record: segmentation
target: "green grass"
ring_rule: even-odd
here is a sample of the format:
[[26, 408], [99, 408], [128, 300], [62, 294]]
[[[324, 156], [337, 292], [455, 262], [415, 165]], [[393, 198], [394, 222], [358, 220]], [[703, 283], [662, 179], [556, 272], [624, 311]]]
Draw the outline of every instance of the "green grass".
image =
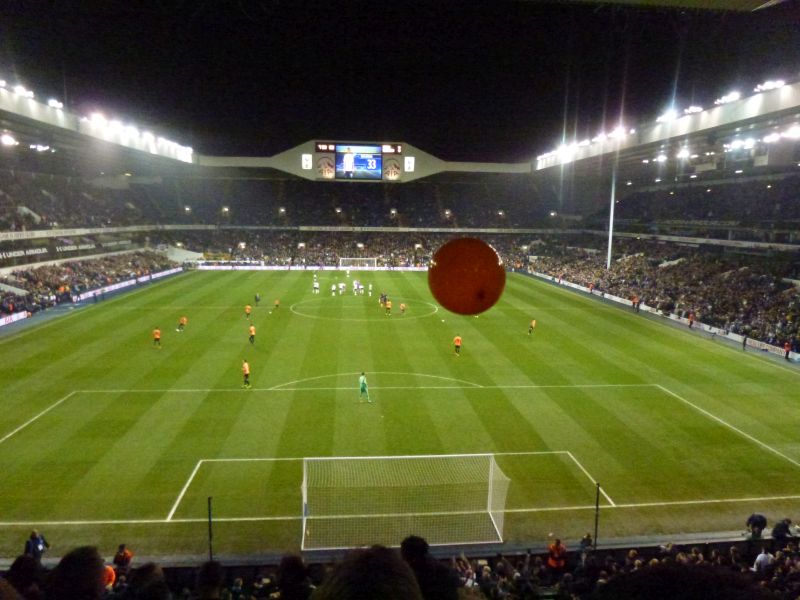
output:
[[[796, 368], [574, 293], [512, 274], [500, 304], [477, 319], [436, 311], [423, 274], [393, 273], [362, 274], [362, 280], [375, 284], [373, 297], [331, 297], [327, 287], [342, 274], [321, 273], [322, 295], [311, 295], [311, 273], [197, 273], [184, 275], [0, 338], [0, 440], [0, 555], [17, 555], [31, 526], [43, 530], [58, 551], [83, 543], [97, 544], [108, 555], [123, 541], [142, 554], [201, 554], [206, 547], [207, 496], [214, 497], [215, 549], [228, 554], [298, 549], [300, 538], [302, 460], [213, 461], [209, 459], [498, 453], [498, 464], [511, 479], [505, 522], [505, 539], [517, 543], [541, 542], [551, 530], [571, 540], [594, 527], [595, 480], [602, 484], [600, 537], [741, 529], [750, 511], [764, 511], [771, 520], [791, 514], [800, 498], [800, 416]], [[249, 345], [243, 308], [259, 291], [264, 299], [252, 314], [258, 331], [255, 347]], [[358, 403], [357, 374], [367, 371], [373, 404]], [[241, 390], [240, 362], [246, 357], [252, 365], [252, 389]], [[394, 299], [395, 315], [386, 318], [377, 303], [382, 289]], [[162, 350], [153, 349], [149, 333], [156, 324], [164, 330]], [[457, 333], [465, 339], [461, 357], [455, 356], [450, 342]], [[186, 332], [178, 334], [174, 328], [182, 313], [190, 318]], [[533, 337], [526, 334], [530, 318], [539, 321]], [[410, 306], [405, 317], [398, 314], [400, 301]], [[377, 525], [367, 532], [383, 543]]]

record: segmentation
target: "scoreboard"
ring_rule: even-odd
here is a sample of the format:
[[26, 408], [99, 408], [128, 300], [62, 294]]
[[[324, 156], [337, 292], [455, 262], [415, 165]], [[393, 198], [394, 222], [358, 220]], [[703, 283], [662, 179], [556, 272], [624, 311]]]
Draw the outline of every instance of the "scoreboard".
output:
[[314, 146], [318, 178], [333, 179], [344, 181], [394, 181], [400, 178], [403, 145], [395, 143], [373, 143], [355, 142], [351, 143], [335, 142], [316, 142]]

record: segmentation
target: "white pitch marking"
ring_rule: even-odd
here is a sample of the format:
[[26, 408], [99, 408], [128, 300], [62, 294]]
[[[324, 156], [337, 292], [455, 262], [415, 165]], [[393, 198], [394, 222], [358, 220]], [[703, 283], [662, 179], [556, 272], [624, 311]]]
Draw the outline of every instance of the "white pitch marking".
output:
[[[0, 522], [0, 527], [71, 526], [116, 525], [141, 525], [195, 523], [206, 523], [208, 518], [178, 518], [173, 520], [159, 519], [115, 520], [33, 521], [10, 521]], [[610, 505], [601, 505], [600, 509], [656, 508], [666, 506], [741, 503], [747, 503], [777, 501], [791, 501], [800, 500], [800, 495], [788, 495], [786, 496], [776, 496], [733, 498], [633, 503]], [[513, 513], [558, 512], [589, 510], [595, 510], [595, 505], [577, 505], [573, 506], [538, 507], [505, 509], [501, 512], [508, 514]], [[303, 516], [264, 516], [260, 517], [216, 517], [214, 522], [301, 521]]]
[[[593, 484], [597, 485], [597, 482], [578, 460], [575, 457], [570, 451], [565, 452], [569, 457], [578, 467], [590, 480]], [[614, 502], [601, 486], [599, 488], [600, 492], [612, 506], [617, 506]]]
[[798, 467], [800, 467], [800, 462], [799, 462], [756, 438], [719, 417], [697, 405], [691, 402], [660, 384], [656, 384], [657, 387], [669, 395], [675, 398], [711, 419], [735, 432], [743, 437], [747, 439]]
[[173, 516], [177, 509], [181, 501], [189, 487], [193, 479], [204, 461], [202, 459], [197, 462], [192, 472], [178, 496], [169, 513], [166, 518], [166, 521], [171, 521]]
[[[91, 389], [77, 390], [72, 393], [171, 393], [240, 393], [298, 391], [320, 391], [353, 390], [354, 386], [330, 387], [306, 387], [290, 388], [286, 386], [311, 380], [339, 376], [338, 375], [328, 375], [293, 381], [266, 388], [257, 388], [243, 389], [239, 387], [233, 388], [201, 388], [125, 389]], [[433, 375], [395, 372], [372, 372], [376, 374], [412, 375], [436, 378], [458, 382], [463, 381], [466, 386], [369, 386], [373, 389], [484, 389], [488, 390], [497, 389], [544, 389], [619, 388], [648, 387], [662, 387], [658, 384], [645, 383], [637, 384], [570, 384], [492, 385], [483, 385], [463, 380]], [[349, 375], [358, 375], [361, 373], [353, 373]]]
[[75, 390], [49, 406], [27, 421], [1, 438], [0, 439], [0, 444], [1, 444], [32, 423], [55, 408], [76, 393]]
[[[432, 378], [463, 383], [479, 388], [485, 387], [479, 384], [465, 380], [437, 375], [433, 375], [420, 373], [398, 372], [371, 371], [371, 375], [406, 375]], [[359, 371], [354, 373], [341, 373], [311, 377], [292, 381], [272, 386], [269, 390], [274, 390], [298, 383], [302, 383], [326, 378], [351, 375], [355, 376], [360, 375]], [[346, 389], [353, 389], [351, 388], [343, 388]]]

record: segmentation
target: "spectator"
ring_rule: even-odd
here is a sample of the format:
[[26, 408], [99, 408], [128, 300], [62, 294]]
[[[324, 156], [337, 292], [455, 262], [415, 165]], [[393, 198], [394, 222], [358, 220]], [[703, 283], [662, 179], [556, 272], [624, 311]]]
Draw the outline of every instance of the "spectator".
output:
[[48, 599], [100, 600], [104, 592], [104, 563], [96, 547], [84, 546], [72, 550], [64, 556], [50, 575], [47, 595]]
[[782, 545], [792, 539], [791, 528], [792, 521], [788, 518], [784, 518], [775, 524], [772, 530], [772, 537], [778, 544]]
[[422, 600], [422, 593], [411, 569], [394, 551], [382, 546], [372, 546], [371, 548], [356, 550], [348, 554], [343, 561], [336, 566], [325, 583], [314, 592], [312, 600]]
[[762, 546], [761, 551], [756, 558], [753, 566], [752, 570], [758, 573], [764, 573], [770, 565], [772, 565], [775, 559], [773, 555], [767, 551], [766, 547]]
[[282, 600], [306, 600], [311, 597], [314, 588], [309, 581], [307, 569], [301, 557], [296, 555], [287, 555], [282, 558], [276, 576], [278, 589], [271, 597], [278, 598]]
[[750, 533], [752, 539], [759, 539], [767, 525], [767, 520], [765, 516], [759, 513], [753, 513], [748, 518], [746, 522], [746, 528]]
[[457, 600], [459, 583], [457, 573], [434, 559], [428, 554], [429, 546], [425, 539], [413, 535], [405, 538], [401, 544], [401, 553], [403, 560], [408, 563], [414, 573], [423, 596], [427, 600]]
[[207, 561], [200, 567], [197, 577], [197, 600], [217, 600], [221, 598], [224, 585], [224, 571], [222, 565], [216, 561]]
[[31, 556], [27, 555], [23, 555], [16, 558], [6, 574], [6, 579], [16, 590], [20, 594], [27, 600], [40, 600], [44, 597], [42, 589], [43, 573], [41, 563]]
[[114, 556], [112, 561], [116, 569], [118, 574], [127, 574], [130, 568], [132, 562], [133, 554], [127, 547], [126, 544], [120, 544], [117, 551]]
[[548, 546], [548, 552], [547, 565], [550, 578], [550, 581], [554, 583], [560, 578], [566, 567], [567, 549], [560, 539], [556, 538], [555, 541]]
[[44, 536], [34, 529], [25, 544], [24, 551], [25, 555], [33, 557], [36, 561], [40, 563], [43, 555], [50, 547], [50, 545], [47, 541]]

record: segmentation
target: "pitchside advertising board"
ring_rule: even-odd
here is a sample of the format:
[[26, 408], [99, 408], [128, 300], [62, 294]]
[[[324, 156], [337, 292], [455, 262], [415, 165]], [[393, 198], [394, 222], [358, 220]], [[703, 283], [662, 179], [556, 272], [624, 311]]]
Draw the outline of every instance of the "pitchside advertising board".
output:
[[404, 155], [404, 144], [400, 143], [318, 141], [314, 143], [313, 154], [305, 153], [301, 155], [301, 165], [303, 170], [314, 170], [316, 180], [347, 181], [397, 182], [402, 180], [403, 173], [413, 173], [415, 169], [415, 157]]

